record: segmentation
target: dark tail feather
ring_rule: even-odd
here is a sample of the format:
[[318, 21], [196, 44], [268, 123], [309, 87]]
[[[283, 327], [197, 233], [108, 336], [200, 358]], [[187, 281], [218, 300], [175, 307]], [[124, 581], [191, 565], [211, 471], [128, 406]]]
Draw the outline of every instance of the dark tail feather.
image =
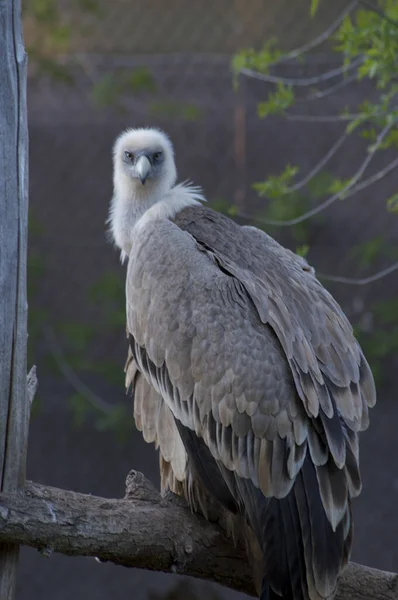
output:
[[[289, 494], [283, 499], [266, 498], [250, 479], [240, 477], [215, 460], [203, 441], [176, 421], [179, 431], [199, 477], [211, 493], [229, 510], [244, 514], [262, 549], [264, 579], [262, 585], [261, 600], [319, 600], [330, 600], [337, 586], [339, 576], [349, 557], [351, 545], [352, 531], [349, 500], [341, 521], [334, 532], [326, 514], [322, 501], [316, 469], [308, 452]], [[347, 485], [340, 494], [332, 469], [328, 471], [325, 464], [324, 479], [333, 478], [334, 492], [330, 494], [330, 503], [334, 503], [347, 493]]]
[[267, 498], [249, 481], [236, 478], [237, 487], [247, 512], [247, 517], [262, 546], [264, 555], [264, 578], [260, 599], [265, 600], [277, 600], [282, 597], [286, 600], [321, 600], [331, 598], [335, 592], [340, 574], [349, 557], [351, 545], [351, 522], [349, 504], [345, 516], [334, 532], [327, 518], [321, 499], [315, 468], [308, 455], [291, 491], [284, 499]]
[[275, 593], [273, 589], [270, 586], [266, 578], [263, 579], [263, 580], [260, 598], [260, 600], [281, 600], [281, 596], [280, 595]]

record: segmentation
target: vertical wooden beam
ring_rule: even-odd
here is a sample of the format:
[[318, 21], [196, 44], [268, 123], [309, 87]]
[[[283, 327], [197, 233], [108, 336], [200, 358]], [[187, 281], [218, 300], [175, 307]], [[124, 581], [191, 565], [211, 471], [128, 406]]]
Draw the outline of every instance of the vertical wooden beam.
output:
[[[0, 491], [15, 492], [24, 485], [29, 416], [26, 369], [27, 339], [27, 306], [26, 283], [28, 200], [28, 140], [26, 94], [27, 60], [23, 45], [20, 0], [0, 0]], [[0, 545], [0, 600], [10, 600], [14, 599], [19, 546], [11, 544]]]

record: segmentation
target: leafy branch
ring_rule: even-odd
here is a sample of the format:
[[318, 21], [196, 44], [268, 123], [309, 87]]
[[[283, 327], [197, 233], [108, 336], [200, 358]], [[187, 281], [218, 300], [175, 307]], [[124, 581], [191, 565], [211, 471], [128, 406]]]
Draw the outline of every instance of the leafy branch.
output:
[[[347, 7], [327, 29], [308, 43], [285, 54], [277, 50], [273, 49], [275, 45], [275, 39], [266, 43], [261, 51], [257, 53], [253, 50], [243, 50], [236, 55], [233, 60], [233, 69], [236, 75], [240, 73], [258, 78], [259, 74], [268, 75], [270, 67], [301, 57], [308, 52], [319, 46], [331, 37], [335, 31], [339, 28], [347, 16], [351, 13], [358, 3], [358, 0], [354, 0]], [[274, 81], [275, 79], [263, 79], [276, 83], [283, 80]]]
[[[303, 214], [295, 218], [283, 221], [268, 219], [263, 219], [261, 223], [277, 226], [291, 226], [296, 225], [320, 213], [330, 206], [338, 200], [349, 197], [358, 191], [354, 186], [361, 178], [377, 152], [380, 148], [386, 136], [395, 125], [398, 120], [397, 116], [393, 121], [387, 123], [378, 136], [375, 143], [370, 148], [367, 156], [353, 177], [348, 180], [348, 182], [342, 185], [337, 185], [338, 191], [317, 206], [307, 211]], [[257, 190], [261, 194], [267, 192], [267, 181], [262, 188], [260, 184], [255, 184]], [[377, 178], [380, 179], [379, 173]]]

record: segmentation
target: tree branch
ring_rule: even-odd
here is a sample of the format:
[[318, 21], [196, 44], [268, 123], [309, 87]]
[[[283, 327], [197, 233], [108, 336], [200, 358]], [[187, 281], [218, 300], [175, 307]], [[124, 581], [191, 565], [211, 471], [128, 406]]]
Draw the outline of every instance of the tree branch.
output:
[[307, 78], [289, 78], [268, 74], [260, 73], [248, 68], [242, 68], [240, 71], [243, 75], [260, 80], [272, 83], [281, 83], [285, 85], [300, 87], [305, 87], [319, 84], [320, 83], [326, 81], [355, 69], [364, 62], [364, 58], [361, 56], [356, 59], [349, 64], [343, 65], [339, 67], [325, 72], [319, 75]]
[[358, 3], [358, 0], [353, 0], [346, 8], [328, 28], [314, 39], [300, 47], [288, 52], [273, 63], [273, 65], [282, 63], [290, 60], [295, 59], [325, 42], [338, 28], [347, 16], [351, 13]]
[[[283, 193], [285, 195], [298, 191], [303, 187], [318, 174], [331, 158], [335, 155], [337, 151], [349, 137], [349, 133], [345, 132], [335, 143], [324, 156], [303, 179], [300, 180], [291, 186], [286, 188]], [[353, 187], [345, 194], [345, 198], [351, 197], [360, 191], [372, 185], [389, 174], [392, 171], [398, 168], [398, 158], [389, 163], [382, 169]], [[255, 221], [256, 217], [252, 217], [238, 213], [238, 215]]]
[[293, 121], [315, 123], [336, 123], [340, 122], [353, 121], [366, 118], [367, 121], [371, 118], [384, 115], [380, 112], [368, 113], [370, 114], [362, 113], [346, 114], [324, 115], [309, 115], [285, 112], [282, 116], [289, 121]]
[[347, 76], [337, 83], [324, 89], [310, 94], [301, 98], [296, 98], [295, 101], [296, 104], [312, 101], [318, 100], [328, 96], [341, 89], [345, 87], [358, 79], [358, 74], [354, 73], [353, 75]]
[[[126, 497], [120, 500], [100, 498], [27, 482], [24, 494], [0, 493], [0, 541], [29, 545], [38, 549], [48, 557], [54, 551], [69, 555], [91, 556], [120, 565], [167, 572], [174, 572], [217, 582], [230, 588], [254, 595], [251, 570], [242, 547], [235, 548], [219, 527], [190, 512], [181, 499], [171, 496], [163, 499], [142, 474], [133, 471], [128, 475]], [[351, 563], [343, 577], [335, 600], [396, 600], [398, 591], [398, 578], [396, 574], [380, 571]]]
[[[351, 188], [343, 197], [347, 198], [351, 197], [360, 191], [372, 185], [388, 175], [392, 171], [398, 168], [398, 158], [389, 163], [382, 169]], [[334, 152], [334, 148], [333, 146], [320, 162], [313, 169], [310, 173], [297, 183], [286, 189], [284, 193], [287, 195], [300, 189], [313, 178], [330, 158], [330, 153]], [[254, 222], [269, 224], [269, 221], [260, 217], [241, 212], [237, 212], [235, 216]], [[322, 277], [332, 280], [341, 281], [339, 277], [332, 279], [336, 276], [322, 275]], [[337, 143], [342, 143], [345, 139], [340, 139]], [[344, 282], [348, 283], [345, 277]], [[361, 280], [351, 280], [356, 282]], [[369, 283], [370, 281], [365, 282]]]
[[[370, 148], [366, 157], [354, 175], [343, 188], [318, 205], [299, 216], [295, 218], [287, 220], [283, 220], [261, 219], [261, 222], [269, 225], [280, 226], [293, 226], [305, 221], [314, 216], [320, 213], [340, 199], [348, 197], [360, 189], [358, 182], [362, 177], [377, 152], [380, 148], [384, 139], [397, 122], [398, 118], [395, 118], [393, 121], [388, 123], [379, 134], [375, 142]], [[245, 217], [246, 215], [237, 212], [237, 216]]]
[[27, 483], [24, 495], [0, 494], [0, 541], [12, 541], [37, 548], [48, 557], [54, 551], [69, 555], [91, 556], [120, 565], [159, 571], [181, 573], [218, 582], [231, 588], [254, 594], [251, 573], [242, 548], [236, 550], [218, 527], [193, 514], [176, 498], [172, 497], [163, 499], [142, 474], [132, 471], [127, 478], [127, 491], [125, 500], [106, 499], [31, 483]]
[[377, 272], [370, 276], [362, 278], [350, 278], [342, 276], [330, 275], [319, 273], [317, 275], [319, 279], [352, 285], [357, 285], [361, 286], [370, 284], [381, 279], [398, 270], [398, 261], [388, 267]]
[[346, 131], [337, 140], [333, 145], [323, 157], [311, 170], [306, 176], [296, 183], [289, 187], [284, 191], [284, 195], [290, 194], [299, 190], [303, 187], [321, 171], [329, 161], [333, 157], [348, 138], [351, 134]]

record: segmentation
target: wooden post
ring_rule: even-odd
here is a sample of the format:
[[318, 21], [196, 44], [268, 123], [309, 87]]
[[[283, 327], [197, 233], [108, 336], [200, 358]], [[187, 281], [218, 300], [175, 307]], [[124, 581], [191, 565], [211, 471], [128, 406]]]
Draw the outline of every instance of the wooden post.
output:
[[[14, 492], [24, 486], [29, 414], [27, 387], [27, 307], [26, 282], [28, 199], [28, 145], [26, 92], [27, 60], [23, 45], [20, 0], [0, 0], [0, 491]], [[0, 600], [10, 600], [14, 599], [19, 546], [12, 544], [0, 545]]]

